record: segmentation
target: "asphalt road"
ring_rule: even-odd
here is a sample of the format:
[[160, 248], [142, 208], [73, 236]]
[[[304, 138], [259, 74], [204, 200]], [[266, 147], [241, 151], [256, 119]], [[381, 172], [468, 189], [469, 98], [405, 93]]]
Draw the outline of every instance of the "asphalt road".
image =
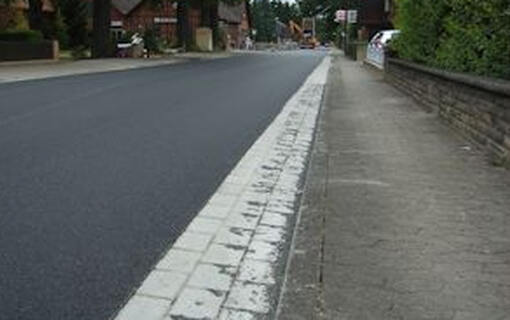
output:
[[102, 320], [112, 316], [144, 278], [158, 259], [180, 234], [223, 179], [319, 62], [322, 54], [304, 52], [285, 54], [262, 54], [128, 71], [40, 80], [0, 85], [0, 319], [87, 319]]

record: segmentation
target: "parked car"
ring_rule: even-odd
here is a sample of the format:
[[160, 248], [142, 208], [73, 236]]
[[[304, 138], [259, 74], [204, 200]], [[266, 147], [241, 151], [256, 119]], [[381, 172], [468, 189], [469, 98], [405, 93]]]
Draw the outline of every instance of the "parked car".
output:
[[384, 30], [375, 34], [370, 41], [367, 48], [367, 61], [377, 67], [382, 69], [384, 66], [384, 53], [386, 48], [391, 42], [400, 32], [400, 30]]

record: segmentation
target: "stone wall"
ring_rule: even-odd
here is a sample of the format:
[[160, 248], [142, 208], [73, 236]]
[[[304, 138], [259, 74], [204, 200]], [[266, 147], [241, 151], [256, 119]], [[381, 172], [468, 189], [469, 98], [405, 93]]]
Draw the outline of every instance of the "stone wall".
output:
[[8, 42], [0, 41], [0, 61], [11, 61], [26, 60], [49, 59], [58, 59], [59, 51], [58, 41], [48, 41], [32, 42]]
[[485, 148], [493, 161], [497, 164], [505, 165], [510, 167], [510, 81], [479, 77], [431, 68], [397, 59], [388, 58], [386, 68], [386, 79], [400, 89], [414, 97], [417, 101], [447, 121], [450, 125], [469, 138]]

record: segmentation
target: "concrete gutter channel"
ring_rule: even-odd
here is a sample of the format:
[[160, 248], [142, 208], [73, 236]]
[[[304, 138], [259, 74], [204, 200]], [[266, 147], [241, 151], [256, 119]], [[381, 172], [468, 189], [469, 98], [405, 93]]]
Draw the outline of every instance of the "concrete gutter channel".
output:
[[[329, 71], [328, 82], [323, 93], [323, 97], [315, 131], [313, 147], [308, 161], [306, 176], [301, 197], [298, 216], [294, 226], [291, 248], [289, 252], [285, 275], [285, 279], [278, 304], [278, 308], [275, 320], [305, 320], [320, 319], [324, 312], [324, 276], [323, 272], [325, 255], [325, 230], [327, 206], [325, 200], [328, 195], [328, 151], [324, 135], [326, 98], [332, 88], [332, 82], [340, 71], [333, 61]], [[341, 55], [337, 51], [334, 56]]]

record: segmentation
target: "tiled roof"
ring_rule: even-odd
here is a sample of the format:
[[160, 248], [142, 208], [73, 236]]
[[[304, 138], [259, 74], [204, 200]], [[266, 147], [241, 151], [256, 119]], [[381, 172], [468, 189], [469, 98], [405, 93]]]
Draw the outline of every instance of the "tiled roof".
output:
[[243, 0], [239, 5], [230, 5], [223, 3], [225, 2], [220, 1], [219, 4], [218, 11], [219, 19], [225, 21], [229, 23], [241, 23], [243, 18], [243, 14], [245, 14], [246, 4]]
[[140, 4], [144, 0], [112, 0], [112, 5], [121, 12], [121, 13], [125, 15], [129, 13]]
[[[219, 0], [218, 14], [220, 19], [229, 23], [242, 23], [243, 15], [246, 14], [246, 4], [243, 0], [239, 5], [229, 5]], [[117, 9], [124, 15], [128, 14], [140, 4], [145, 0], [112, 0], [112, 5]]]

